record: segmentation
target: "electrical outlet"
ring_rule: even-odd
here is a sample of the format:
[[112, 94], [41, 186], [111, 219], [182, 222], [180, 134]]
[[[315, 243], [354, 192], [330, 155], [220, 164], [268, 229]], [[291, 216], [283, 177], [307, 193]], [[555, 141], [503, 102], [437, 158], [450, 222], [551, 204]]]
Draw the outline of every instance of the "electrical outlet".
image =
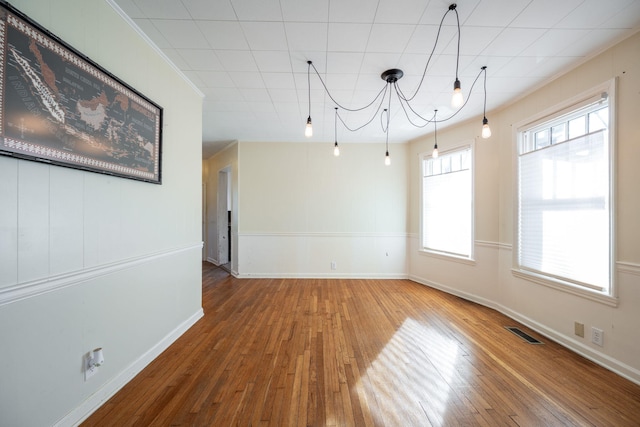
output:
[[574, 322], [574, 332], [576, 336], [582, 337], [584, 338], [584, 323]]
[[85, 376], [85, 381], [86, 381], [90, 378], [97, 373], [99, 367], [92, 364], [93, 360], [92, 354], [90, 353], [87, 355], [85, 355], [85, 368], [84, 372]]
[[597, 345], [602, 347], [603, 346], [604, 334], [603, 330], [593, 327], [592, 328], [592, 342]]
[[336, 261], [331, 261], [331, 270], [335, 270], [337, 269], [337, 265]]

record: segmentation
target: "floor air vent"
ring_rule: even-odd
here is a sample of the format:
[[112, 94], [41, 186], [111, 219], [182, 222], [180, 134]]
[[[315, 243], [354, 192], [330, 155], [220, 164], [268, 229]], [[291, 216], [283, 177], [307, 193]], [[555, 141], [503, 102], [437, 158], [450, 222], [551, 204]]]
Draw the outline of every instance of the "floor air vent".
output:
[[518, 328], [516, 327], [511, 327], [505, 326], [506, 329], [518, 336], [526, 341], [531, 344], [543, 344], [542, 342], [529, 335]]

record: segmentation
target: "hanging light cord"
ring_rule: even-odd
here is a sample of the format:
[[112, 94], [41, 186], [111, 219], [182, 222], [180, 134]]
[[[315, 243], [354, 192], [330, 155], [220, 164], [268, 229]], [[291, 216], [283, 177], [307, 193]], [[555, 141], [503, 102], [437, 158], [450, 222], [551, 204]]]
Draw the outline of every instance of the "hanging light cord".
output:
[[[414, 110], [404, 97], [400, 88], [396, 83], [395, 87], [402, 108], [408, 121], [415, 127], [422, 128], [431, 123], [433, 119], [428, 119], [422, 116]], [[451, 119], [461, 112], [469, 101], [470, 96], [465, 99], [465, 100], [462, 106], [448, 117], [439, 120], [438, 122], [445, 122]], [[415, 123], [411, 118], [408, 111], [409, 109], [413, 114], [415, 116], [424, 121], [425, 123], [421, 124]], [[486, 71], [482, 69], [475, 78], [470, 88], [470, 93], [472, 92], [474, 87], [483, 71], [485, 71], [485, 79], [486, 77]]]
[[[429, 56], [422, 74], [421, 79], [412, 96], [407, 98], [403, 94], [403, 100], [408, 102], [414, 99], [418, 93], [425, 79], [428, 68], [437, 47], [443, 23], [447, 15], [452, 9], [450, 7], [445, 13], [441, 19], [436, 36], [434, 44]], [[459, 49], [460, 38], [458, 37], [458, 51]], [[460, 32], [458, 23], [458, 36]], [[457, 77], [457, 67], [456, 69], [456, 79]]]
[[335, 107], [334, 127], [335, 131], [335, 142], [337, 145], [337, 125], [338, 111], [338, 107]]
[[456, 17], [457, 25], [457, 32], [458, 36], [457, 45], [456, 66], [456, 80], [458, 80], [459, 59], [460, 55], [460, 38], [461, 40], [460, 28], [459, 15], [455, 6], [456, 5], [451, 5], [449, 9], [449, 11], [453, 9], [455, 13]]
[[481, 68], [481, 72], [484, 72], [484, 101], [483, 114], [483, 118], [486, 119], [486, 101], [487, 97], [486, 82], [486, 66], [484, 66]]
[[310, 116], [311, 103], [310, 90], [310, 71], [312, 64], [312, 62], [311, 61], [307, 61], [308, 63], [308, 104], [309, 118]]
[[310, 67], [312, 67], [330, 99], [340, 108], [347, 111], [354, 112], [365, 110], [375, 103], [375, 102], [386, 90], [386, 84], [380, 91], [372, 101], [368, 104], [362, 107], [358, 108], [349, 108], [344, 106], [338, 102], [334, 99], [324, 81], [316, 68], [311, 61], [308, 61]]

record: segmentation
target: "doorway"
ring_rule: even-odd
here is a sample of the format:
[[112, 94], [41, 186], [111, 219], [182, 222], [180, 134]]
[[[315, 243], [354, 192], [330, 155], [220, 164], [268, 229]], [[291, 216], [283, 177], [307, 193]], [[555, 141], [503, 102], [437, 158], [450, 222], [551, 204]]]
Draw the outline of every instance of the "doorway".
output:
[[231, 272], [232, 244], [231, 234], [232, 202], [231, 197], [232, 193], [231, 188], [231, 167], [228, 166], [218, 172], [217, 210], [217, 253], [217, 258], [220, 267]]

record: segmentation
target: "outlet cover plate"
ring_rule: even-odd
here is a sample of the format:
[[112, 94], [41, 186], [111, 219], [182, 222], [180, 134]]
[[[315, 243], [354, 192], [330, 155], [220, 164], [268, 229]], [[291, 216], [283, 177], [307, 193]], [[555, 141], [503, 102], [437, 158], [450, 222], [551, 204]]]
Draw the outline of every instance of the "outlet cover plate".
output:
[[602, 347], [603, 345], [604, 334], [603, 330], [593, 327], [592, 328], [592, 342], [597, 345]]

